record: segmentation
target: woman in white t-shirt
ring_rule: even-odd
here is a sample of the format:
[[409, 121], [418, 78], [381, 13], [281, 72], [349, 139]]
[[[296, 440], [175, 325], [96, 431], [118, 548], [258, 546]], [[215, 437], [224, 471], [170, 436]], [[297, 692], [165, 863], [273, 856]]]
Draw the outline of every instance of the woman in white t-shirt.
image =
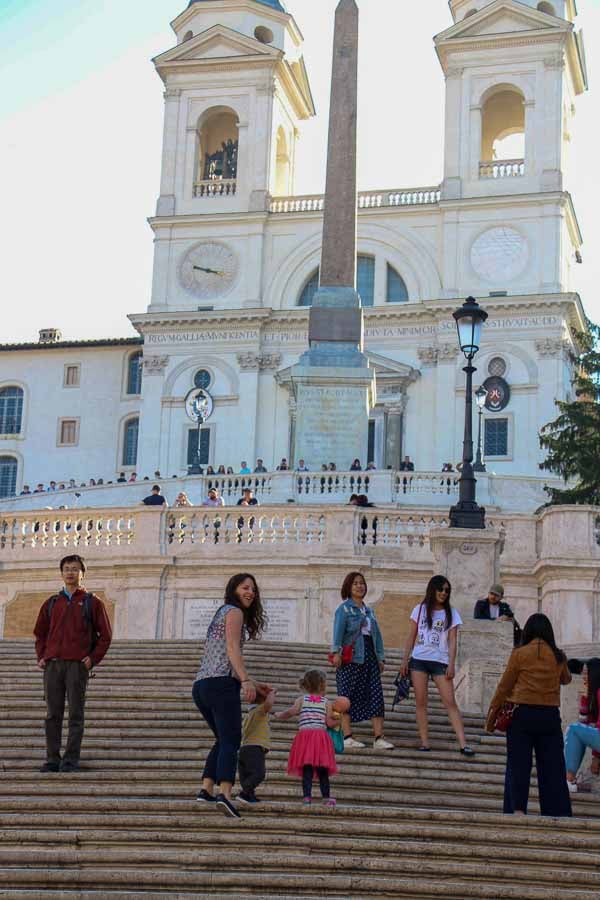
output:
[[458, 628], [463, 623], [459, 613], [450, 606], [451, 586], [445, 576], [433, 576], [429, 583], [424, 600], [411, 613], [410, 627], [400, 672], [404, 677], [410, 672], [415, 695], [417, 723], [421, 741], [420, 751], [429, 752], [428, 703], [429, 678], [433, 679], [448, 713], [449, 718], [460, 745], [460, 754], [469, 757], [475, 756], [474, 751], [466, 743], [462, 718], [455, 699], [453, 681], [455, 674]]

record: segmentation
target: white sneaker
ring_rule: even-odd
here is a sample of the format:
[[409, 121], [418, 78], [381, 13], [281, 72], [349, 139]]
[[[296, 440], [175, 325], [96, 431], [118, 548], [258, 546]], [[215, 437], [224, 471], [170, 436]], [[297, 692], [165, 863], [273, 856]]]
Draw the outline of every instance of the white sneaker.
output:
[[577, 793], [578, 791], [578, 786], [576, 782], [572, 782], [568, 781], [567, 782], [568, 789], [570, 793]]
[[379, 737], [374, 741], [373, 746], [373, 750], [389, 750], [394, 749], [394, 745], [382, 737]]
[[356, 740], [352, 737], [344, 738], [344, 748], [346, 749], [350, 748], [355, 749], [363, 749], [367, 746], [361, 742]]

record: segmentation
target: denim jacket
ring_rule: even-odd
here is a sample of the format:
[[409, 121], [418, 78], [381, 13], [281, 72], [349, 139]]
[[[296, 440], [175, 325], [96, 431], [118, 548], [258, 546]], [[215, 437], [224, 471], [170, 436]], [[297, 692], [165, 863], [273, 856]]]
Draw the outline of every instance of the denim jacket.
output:
[[[364, 638], [359, 630], [362, 625], [363, 615], [359, 607], [350, 600], [346, 600], [338, 606], [335, 615], [331, 651], [335, 653], [340, 652], [342, 647], [353, 642], [357, 632], [359, 632], [354, 644], [353, 663], [364, 664], [365, 653]], [[384, 662], [385, 654], [382, 636], [373, 610], [365, 605], [364, 610], [371, 623], [371, 633], [377, 658], [380, 662]]]

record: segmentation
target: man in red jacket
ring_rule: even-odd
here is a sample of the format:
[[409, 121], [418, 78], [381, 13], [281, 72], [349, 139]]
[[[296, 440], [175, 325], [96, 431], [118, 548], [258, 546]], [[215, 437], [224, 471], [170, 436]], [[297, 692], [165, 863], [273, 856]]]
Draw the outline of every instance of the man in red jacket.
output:
[[[63, 558], [59, 564], [65, 587], [59, 593], [49, 598], [42, 606], [34, 629], [38, 667], [44, 671], [44, 683], [47, 712], [45, 721], [47, 761], [41, 768], [42, 772], [75, 772], [79, 770], [79, 760], [84, 728], [84, 711], [86, 691], [90, 670], [103, 659], [111, 643], [112, 629], [104, 606], [99, 598], [84, 590], [85, 561], [78, 555], [70, 555]], [[69, 729], [67, 745], [62, 761], [60, 755], [65, 698], [69, 706]]]

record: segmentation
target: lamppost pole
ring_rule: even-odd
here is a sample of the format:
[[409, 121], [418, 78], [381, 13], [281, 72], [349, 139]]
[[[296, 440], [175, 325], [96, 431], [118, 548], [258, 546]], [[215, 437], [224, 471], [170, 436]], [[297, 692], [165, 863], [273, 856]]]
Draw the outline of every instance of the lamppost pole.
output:
[[197, 448], [195, 461], [191, 466], [189, 472], [190, 475], [197, 475], [202, 474], [201, 459], [201, 447], [200, 443], [201, 433], [201, 427], [204, 422], [204, 417], [199, 405], [197, 407]]
[[474, 298], [468, 297], [463, 306], [453, 313], [457, 326], [460, 347], [468, 363], [463, 370], [466, 374], [465, 418], [462, 467], [459, 483], [459, 501], [450, 511], [450, 527], [480, 529], [485, 529], [485, 508], [477, 506], [476, 497], [476, 480], [473, 467], [472, 400], [473, 373], [477, 370], [473, 365], [473, 360], [480, 347], [482, 325], [489, 315], [482, 309]]
[[486, 389], [482, 386], [475, 392], [475, 394], [478, 410], [478, 441], [476, 459], [473, 468], [473, 472], [486, 472], [486, 467], [483, 460], [482, 449], [482, 417], [487, 395]]

